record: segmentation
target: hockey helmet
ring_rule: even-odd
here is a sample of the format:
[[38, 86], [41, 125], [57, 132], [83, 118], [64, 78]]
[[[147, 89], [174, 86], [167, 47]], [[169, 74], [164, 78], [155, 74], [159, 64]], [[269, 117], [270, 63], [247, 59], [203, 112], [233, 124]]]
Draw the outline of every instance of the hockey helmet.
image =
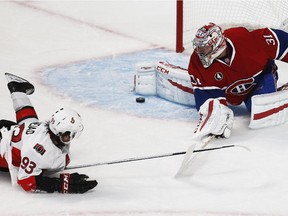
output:
[[222, 30], [219, 26], [213, 23], [209, 23], [208, 25], [205, 25], [197, 30], [195, 37], [193, 40], [193, 47], [200, 59], [204, 68], [208, 68], [211, 65], [215, 58], [216, 58], [225, 50], [227, 46], [224, 35], [223, 36]]
[[65, 144], [70, 144], [70, 143], [74, 138], [78, 138], [81, 134], [84, 128], [82, 123], [81, 116], [75, 111], [71, 109], [67, 108], [62, 108], [58, 110], [52, 115], [50, 122], [49, 120], [49, 128], [53, 134], [59, 137], [61, 142]]

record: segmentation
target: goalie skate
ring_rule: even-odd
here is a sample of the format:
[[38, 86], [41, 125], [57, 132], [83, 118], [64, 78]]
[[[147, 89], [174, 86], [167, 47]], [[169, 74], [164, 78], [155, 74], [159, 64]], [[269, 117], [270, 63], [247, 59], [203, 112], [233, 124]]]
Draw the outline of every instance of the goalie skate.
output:
[[5, 73], [5, 76], [8, 82], [8, 84], [7, 85], [10, 92], [10, 93], [17, 92], [22, 92], [28, 94], [26, 95], [30, 95], [34, 93], [35, 89], [33, 85], [28, 81], [22, 78], [15, 75], [9, 73]]

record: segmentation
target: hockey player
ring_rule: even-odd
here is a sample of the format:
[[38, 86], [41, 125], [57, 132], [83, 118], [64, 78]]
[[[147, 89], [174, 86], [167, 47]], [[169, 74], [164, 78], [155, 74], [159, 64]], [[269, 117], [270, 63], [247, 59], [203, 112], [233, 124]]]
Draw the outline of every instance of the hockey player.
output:
[[[240, 105], [243, 101], [250, 112], [254, 104], [250, 102], [252, 97], [275, 92], [277, 91], [277, 67], [274, 60], [278, 60], [288, 62], [288, 34], [281, 30], [268, 28], [258, 29], [251, 31], [243, 27], [230, 28], [223, 32], [219, 26], [213, 23], [209, 23], [198, 30], [193, 41], [194, 50], [190, 59], [188, 70], [194, 91], [196, 107], [200, 114], [200, 120], [195, 132], [195, 137], [204, 137], [211, 134], [229, 138], [233, 124], [233, 112], [227, 105]], [[263, 116], [269, 114], [262, 112]], [[284, 107], [279, 107], [279, 111]], [[273, 110], [268, 111], [273, 113]]]
[[59, 177], [54, 176], [60, 171], [63, 171], [69, 162], [69, 149], [71, 141], [75, 138], [79, 137], [83, 129], [81, 118], [79, 114], [73, 110], [64, 108], [56, 111], [48, 122], [40, 122], [35, 111], [27, 95], [34, 93], [34, 86], [26, 80], [6, 72], [6, 77], [8, 81], [8, 85], [16, 114], [16, 118], [17, 124], [6, 120], [0, 120], [0, 129], [0, 164], [1, 170], [9, 170], [11, 177], [12, 183], [18, 183], [25, 191], [34, 192], [46, 192], [51, 193], [55, 191], [62, 193], [84, 193], [94, 188], [97, 184], [97, 180], [89, 180], [87, 175], [75, 173], [61, 173]]

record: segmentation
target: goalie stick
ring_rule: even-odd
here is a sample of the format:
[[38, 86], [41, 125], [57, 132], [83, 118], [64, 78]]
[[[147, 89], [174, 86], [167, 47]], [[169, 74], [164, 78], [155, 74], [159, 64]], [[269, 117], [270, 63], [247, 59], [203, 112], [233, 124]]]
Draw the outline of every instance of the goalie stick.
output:
[[[188, 149], [179, 169], [175, 176], [175, 178], [183, 177], [184, 175], [185, 170], [190, 166], [192, 161], [198, 156], [198, 152], [201, 152], [206, 150], [207, 149], [212, 149], [210, 148], [206, 148], [208, 144], [212, 142], [213, 140], [217, 139], [217, 136], [215, 135], [209, 135], [203, 139], [201, 143], [196, 144], [192, 144]], [[248, 147], [240, 145], [230, 145], [234, 147], [240, 147], [248, 151], [251, 151]], [[200, 149], [196, 150], [194, 150], [196, 145], [201, 145]]]
[[[196, 146], [196, 144], [192, 144], [187, 150], [184, 158], [177, 173], [176, 172], [175, 178], [182, 176], [183, 173], [189, 165], [192, 160], [197, 156], [197, 154], [193, 154]], [[215, 140], [215, 135], [210, 135], [204, 139], [201, 144], [200, 150], [203, 150], [214, 138]]]
[[[179, 155], [186, 154], [186, 151], [182, 151], [184, 152], [179, 152], [169, 153], [158, 155], [148, 156], [131, 158], [119, 160], [103, 162], [94, 163], [78, 165], [66, 167], [65, 170], [69, 170], [74, 169], [84, 168], [96, 166], [109, 165], [123, 163], [137, 161], [143, 160], [154, 159], [158, 158], [174, 156]], [[191, 154], [193, 153], [209, 151], [217, 150], [226, 148], [237, 147], [242, 147], [246, 148], [246, 147], [238, 145], [223, 145], [225, 146], [214, 147], [212, 148], [193, 150]]]

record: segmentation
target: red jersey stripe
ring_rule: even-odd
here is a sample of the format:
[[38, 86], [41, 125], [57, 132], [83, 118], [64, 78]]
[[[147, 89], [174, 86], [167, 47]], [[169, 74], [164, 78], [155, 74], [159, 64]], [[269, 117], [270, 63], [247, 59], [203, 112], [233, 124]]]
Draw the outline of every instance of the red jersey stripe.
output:
[[16, 117], [17, 123], [18, 123], [25, 119], [30, 118], [34, 118], [38, 119], [38, 117], [34, 108], [35, 107], [27, 106], [20, 109], [21, 110], [16, 111]]
[[288, 103], [285, 104], [280, 106], [266, 111], [260, 113], [254, 114], [253, 119], [254, 120], [259, 120], [265, 118], [269, 116], [277, 113], [285, 109], [286, 108], [288, 108]]

